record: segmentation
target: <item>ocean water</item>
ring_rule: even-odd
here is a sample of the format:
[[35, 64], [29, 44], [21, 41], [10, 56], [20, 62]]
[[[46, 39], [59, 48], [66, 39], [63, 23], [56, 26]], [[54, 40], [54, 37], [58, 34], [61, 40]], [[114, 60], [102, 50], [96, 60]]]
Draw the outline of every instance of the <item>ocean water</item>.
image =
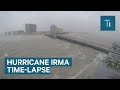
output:
[[120, 32], [109, 32], [105, 31], [107, 32], [103, 31], [105, 32], [93, 32], [89, 33], [81, 32], [77, 32], [66, 34], [69, 36], [75, 37], [88, 42], [96, 44], [109, 49], [112, 45], [115, 41], [116, 42], [120, 44]]
[[[25, 35], [21, 36], [0, 36], [0, 78], [8, 79], [6, 78], [13, 79], [38, 79], [42, 78], [47, 79], [47, 78], [58, 79], [71, 78], [74, 76], [88, 64], [92, 62], [96, 56], [96, 55], [101, 54], [102, 54], [102, 52], [95, 50], [91, 48], [87, 47], [72, 43], [65, 41], [64, 41], [57, 39], [53, 39], [46, 37], [48, 36], [40, 35]], [[55, 67], [51, 68], [51, 71], [52, 73], [48, 75], [43, 75], [39, 74], [35, 75], [27, 75], [29, 74], [23, 75], [19, 74], [15, 75], [9, 75], [4, 74], [4, 58], [6, 57], [72, 57], [73, 61], [72, 63], [73, 63], [72, 67], [61, 67], [57, 68]]]

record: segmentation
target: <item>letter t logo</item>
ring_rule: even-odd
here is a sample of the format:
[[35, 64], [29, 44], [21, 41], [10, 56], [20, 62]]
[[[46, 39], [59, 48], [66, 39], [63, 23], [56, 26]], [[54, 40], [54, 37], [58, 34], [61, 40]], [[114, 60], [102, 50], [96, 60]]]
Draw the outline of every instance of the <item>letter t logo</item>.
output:
[[101, 16], [101, 31], [115, 31], [115, 16]]

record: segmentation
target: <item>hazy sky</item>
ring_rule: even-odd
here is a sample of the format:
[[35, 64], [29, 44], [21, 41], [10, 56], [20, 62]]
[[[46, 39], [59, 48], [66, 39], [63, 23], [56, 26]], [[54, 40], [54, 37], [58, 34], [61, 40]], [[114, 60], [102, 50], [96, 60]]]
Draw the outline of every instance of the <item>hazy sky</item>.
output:
[[115, 15], [116, 17], [116, 32], [118, 32], [120, 33], [120, 16], [120, 12], [116, 11], [0, 11], [0, 32], [10, 31], [19, 30], [24, 30], [25, 24], [28, 23], [32, 23], [37, 24], [37, 30], [40, 31], [49, 30], [49, 28], [51, 24], [55, 24], [62, 28], [66, 31], [70, 31], [87, 32], [100, 32], [100, 16], [105, 15]]

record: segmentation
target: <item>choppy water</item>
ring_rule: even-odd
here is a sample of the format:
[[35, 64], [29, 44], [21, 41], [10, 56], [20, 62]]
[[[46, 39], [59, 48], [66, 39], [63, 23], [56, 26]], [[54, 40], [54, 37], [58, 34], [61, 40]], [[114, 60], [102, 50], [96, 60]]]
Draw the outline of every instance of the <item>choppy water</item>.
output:
[[[61, 40], [48, 38], [47, 36], [41, 35], [30, 35], [26, 36], [1, 36], [0, 41], [1, 58], [0, 59], [0, 78], [11, 78], [9, 79], [16, 78], [26, 78], [24, 79], [30, 78], [32, 79], [37, 78], [35, 79], [44, 78], [70, 78], [72, 77], [81, 70], [82, 70], [84, 66], [92, 62], [96, 56], [97, 55], [101, 53], [103, 53], [96, 50], [83, 46], [79, 45], [64, 41]], [[53, 72], [49, 75], [17, 75], [5, 75], [4, 72], [4, 58], [8, 56], [9, 57], [72, 57], [73, 59], [73, 66], [69, 68], [68, 67], [52, 68], [51, 72]]]
[[82, 40], [88, 41], [88, 42], [97, 44], [106, 48], [110, 48], [112, 45], [112, 43], [116, 42], [120, 43], [120, 32], [98, 32], [94, 33], [96, 32], [92, 33], [81, 33], [75, 32], [77, 33], [69, 33], [68, 35], [79, 38]]

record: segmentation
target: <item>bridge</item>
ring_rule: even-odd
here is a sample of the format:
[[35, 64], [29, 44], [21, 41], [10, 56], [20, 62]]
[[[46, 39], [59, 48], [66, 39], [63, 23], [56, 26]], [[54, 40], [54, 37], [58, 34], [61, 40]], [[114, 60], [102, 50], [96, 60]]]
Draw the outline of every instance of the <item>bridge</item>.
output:
[[45, 35], [47, 36], [60, 39], [63, 40], [64, 40], [74, 43], [85, 46], [92, 48], [96, 50], [98, 50], [104, 53], [108, 54], [110, 52], [120, 55], [120, 53], [117, 52], [111, 49], [106, 48], [93, 43], [91, 43], [87, 41], [82, 40], [78, 38], [69, 36], [65, 34], [52, 34], [50, 33]]
[[81, 45], [89, 47], [102, 52], [107, 54], [107, 57], [102, 60], [102, 62], [106, 63], [107, 66], [118, 71], [120, 70], [120, 44], [116, 43], [117, 42], [113, 43], [113, 44], [111, 48], [109, 49], [103, 47], [93, 43], [89, 43], [88, 41], [84, 41], [78, 38], [65, 35], [66, 34], [47, 34], [47, 36], [60, 39], [63, 40], [64, 40], [75, 43]]

